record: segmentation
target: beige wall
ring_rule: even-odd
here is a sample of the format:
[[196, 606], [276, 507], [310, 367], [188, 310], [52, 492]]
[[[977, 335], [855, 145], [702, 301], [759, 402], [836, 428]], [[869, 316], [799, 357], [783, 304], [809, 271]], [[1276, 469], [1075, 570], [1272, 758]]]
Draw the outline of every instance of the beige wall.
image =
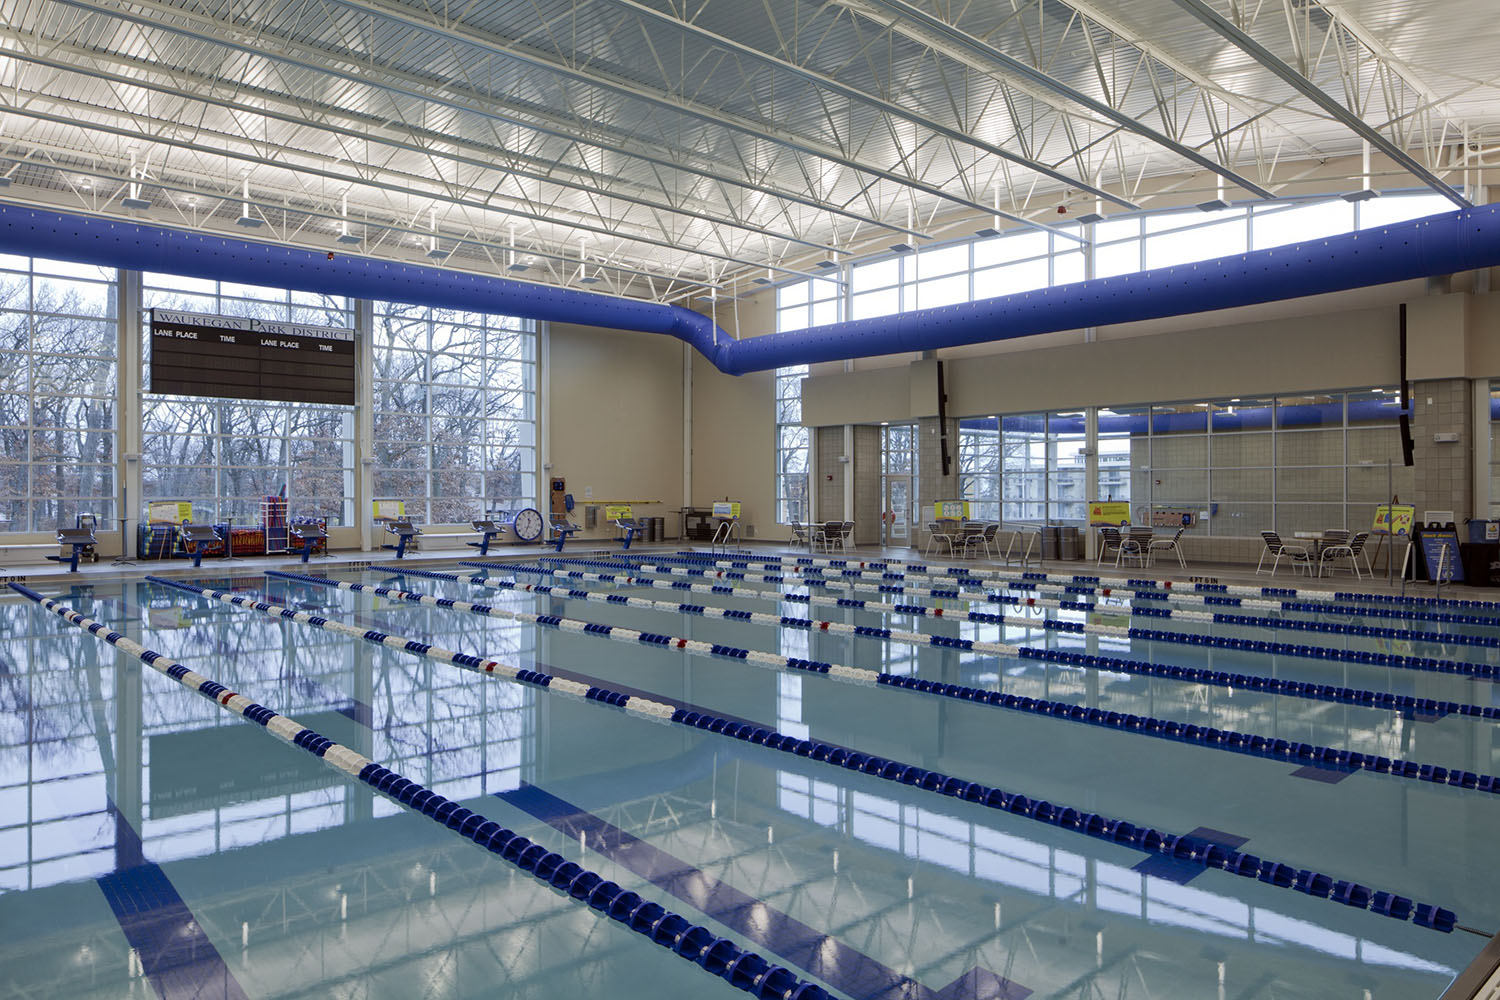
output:
[[774, 468], [775, 454], [774, 371], [732, 377], [719, 372], [705, 359], [694, 352], [692, 372], [693, 426], [692, 498], [694, 505], [705, 505], [726, 498], [742, 501], [742, 524], [748, 538], [753, 527], [755, 537], [786, 538], [786, 532], [775, 524]]
[[[668, 516], [669, 532], [677, 520], [671, 512], [680, 506], [683, 456], [682, 343], [671, 337], [554, 323], [550, 325], [547, 397], [550, 471], [539, 476], [540, 502], [545, 505], [548, 476], [563, 476], [580, 509], [590, 487], [595, 501], [658, 501], [649, 505], [637, 505], [636, 515]], [[575, 523], [584, 524], [582, 509], [574, 513]], [[592, 534], [603, 537], [611, 532], [603, 527]]]

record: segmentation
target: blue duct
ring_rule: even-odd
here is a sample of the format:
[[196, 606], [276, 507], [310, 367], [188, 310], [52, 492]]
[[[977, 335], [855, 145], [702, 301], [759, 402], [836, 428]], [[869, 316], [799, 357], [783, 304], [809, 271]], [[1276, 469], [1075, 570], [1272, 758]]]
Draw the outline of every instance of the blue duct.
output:
[[735, 340], [702, 315], [688, 309], [430, 267], [341, 255], [330, 261], [324, 253], [108, 219], [89, 218], [23, 206], [0, 204], [0, 251], [94, 264], [252, 283], [303, 291], [515, 315], [527, 318], [671, 335], [692, 345], [724, 373], [741, 374], [787, 366], [885, 354], [922, 351], [1262, 303], [1500, 265], [1500, 205], [1484, 206], [1284, 247], [896, 315]]

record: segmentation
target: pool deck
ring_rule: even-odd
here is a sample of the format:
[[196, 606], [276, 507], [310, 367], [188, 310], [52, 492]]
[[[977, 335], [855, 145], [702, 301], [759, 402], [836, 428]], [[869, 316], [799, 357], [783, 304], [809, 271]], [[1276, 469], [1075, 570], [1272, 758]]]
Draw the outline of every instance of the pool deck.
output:
[[[1309, 577], [1284, 567], [1274, 577], [1245, 564], [1189, 563], [1185, 570], [1169, 560], [1147, 568], [1095, 564], [1087, 560], [1031, 562], [1026, 566], [997, 559], [925, 558], [918, 549], [859, 546], [846, 553], [811, 553], [815, 557], [869, 562], [887, 560], [976, 568], [1171, 580], [1178, 585], [1205, 582], [1258, 587], [1267, 586], [1295, 588], [1301, 591], [1358, 591], [1381, 594], [1403, 592], [1401, 579], [1388, 580], [1381, 566], [1375, 577], [1356, 580], [1347, 570], [1325, 577]], [[86, 584], [140, 579], [148, 575], [256, 574], [269, 570], [285, 570], [304, 566], [299, 555], [205, 558], [201, 569], [194, 569], [190, 559], [136, 560], [122, 565], [103, 555], [97, 563], [82, 562], [76, 574], [65, 565], [51, 562], [12, 562], [0, 567], [0, 583], [14, 581], [31, 585]], [[499, 545], [482, 558], [475, 549], [450, 544], [409, 553], [399, 562], [389, 550], [338, 550], [328, 555], [314, 556], [304, 567], [311, 573], [348, 569], [417, 567], [451, 563], [456, 559], [533, 560], [559, 556], [551, 546]], [[738, 557], [808, 556], [806, 548], [793, 548], [782, 542], [751, 542], [734, 549]], [[567, 545], [561, 557], [615, 557], [623, 554], [618, 543], [590, 539]], [[1441, 595], [1457, 599], [1500, 601], [1500, 587], [1479, 587], [1463, 584], [1443, 584]], [[628, 555], [674, 554], [689, 546], [670, 540], [657, 545], [632, 544]], [[1432, 583], [1406, 581], [1405, 594], [1433, 596]], [[704, 555], [710, 554], [706, 546], [691, 546]]]

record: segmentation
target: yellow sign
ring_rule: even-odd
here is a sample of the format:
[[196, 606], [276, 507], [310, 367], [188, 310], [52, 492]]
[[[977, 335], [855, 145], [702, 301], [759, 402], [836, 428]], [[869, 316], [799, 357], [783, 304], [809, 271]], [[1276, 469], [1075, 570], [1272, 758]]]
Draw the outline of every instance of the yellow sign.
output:
[[631, 505], [625, 504], [623, 505], [605, 505], [604, 510], [605, 519], [611, 521], [625, 519], [631, 519], [633, 516]]
[[375, 500], [372, 502], [374, 519], [381, 520], [390, 520], [405, 517], [404, 501], [394, 500]]
[[1413, 522], [1415, 509], [1414, 505], [1377, 505], [1372, 532], [1378, 534], [1410, 535]]
[[717, 518], [723, 518], [738, 519], [741, 515], [741, 502], [735, 501], [725, 501], [721, 502], [714, 502], [713, 507], [713, 516]]
[[1112, 526], [1129, 525], [1131, 518], [1130, 503], [1126, 501], [1092, 501], [1089, 505], [1089, 525], [1093, 526], [1106, 525]]
[[192, 506], [191, 502], [167, 501], [156, 501], [148, 503], [147, 518], [148, 523], [166, 523], [181, 524], [192, 520]]
[[933, 506], [934, 520], [966, 520], [970, 517], [969, 502], [961, 500], [944, 500], [935, 502]]

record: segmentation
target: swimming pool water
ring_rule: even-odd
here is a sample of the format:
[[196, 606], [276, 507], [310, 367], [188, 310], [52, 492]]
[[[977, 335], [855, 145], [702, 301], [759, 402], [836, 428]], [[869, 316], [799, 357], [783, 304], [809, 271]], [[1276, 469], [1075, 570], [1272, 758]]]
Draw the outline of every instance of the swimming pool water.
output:
[[[101, 585], [49, 596], [412, 779], [841, 996], [1436, 997], [1500, 925], [1493, 839], [1500, 794], [1387, 775], [1272, 759], [883, 684], [844, 683], [827, 675], [424, 605], [255, 574], [194, 580], [367, 628], [917, 766], [1076, 810], [1213, 842], [1453, 911], [1463, 928], [1448, 933], [1137, 848], [721, 734], [648, 720], [614, 706], [456, 667], [152, 584]], [[0, 996], [633, 997], [743, 995], [722, 980], [206, 700], [23, 599], [0, 600], [0, 718], [4, 719], [0, 790]], [[462, 601], [1099, 709], [1497, 775], [1494, 721], [1454, 713], [1430, 715], [1071, 665], [490, 587], [380, 569], [330, 576]], [[1128, 622], [1128, 604], [1111, 597], [1099, 611], [990, 606], [1027, 621], [1003, 625], [809, 605], [750, 592], [677, 594], [643, 586], [571, 580], [565, 586], [586, 591], [1304, 681], [1474, 705], [1497, 705], [1492, 679], [1043, 628], [1040, 621]], [[1297, 633], [1298, 643], [1494, 663], [1493, 648], [1353, 635]], [[1286, 641], [1285, 631], [1137, 618], [1151, 628]], [[1436, 635], [1500, 634], [1494, 625], [1381, 621]], [[1355, 616], [1287, 613], [1293, 620], [1354, 622]]]

